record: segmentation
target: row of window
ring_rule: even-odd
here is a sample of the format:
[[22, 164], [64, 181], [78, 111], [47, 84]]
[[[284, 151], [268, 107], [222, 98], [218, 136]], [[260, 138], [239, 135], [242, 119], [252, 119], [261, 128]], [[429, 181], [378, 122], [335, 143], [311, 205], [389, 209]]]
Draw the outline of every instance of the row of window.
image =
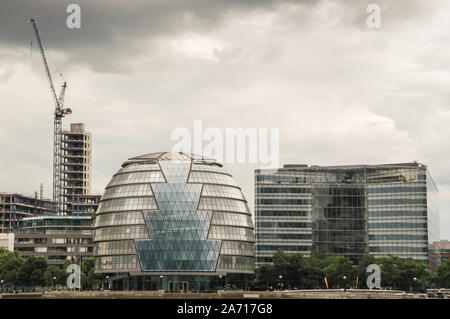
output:
[[267, 217], [302, 217], [307, 216], [309, 215], [309, 211], [295, 210], [257, 210], [256, 212], [256, 216]]
[[133, 256], [127, 255], [129, 256], [114, 256], [102, 257], [96, 258], [96, 270], [119, 270], [130, 269], [134, 270], [139, 268], [137, 260], [137, 256]]
[[202, 196], [207, 196], [226, 197], [233, 198], [242, 200], [246, 200], [245, 199], [240, 189], [238, 188], [226, 186], [216, 185], [205, 184], [203, 187]]
[[311, 223], [303, 222], [258, 222], [256, 223], [257, 225], [255, 226], [262, 228], [311, 228]]
[[402, 210], [398, 210], [392, 211], [394, 210], [390, 210], [388, 211], [369, 211], [368, 213], [369, 217], [426, 217], [428, 212], [424, 211], [416, 211], [408, 210], [404, 211]]
[[98, 227], [104, 226], [117, 225], [144, 224], [144, 221], [142, 213], [143, 212], [138, 211], [134, 212], [125, 212], [115, 213], [101, 214], [96, 216], [96, 222], [95, 226]]
[[429, 236], [425, 235], [421, 235], [405, 234], [381, 234], [379, 235], [369, 235], [369, 240], [378, 241], [385, 241], [404, 240], [427, 240]]
[[130, 185], [126, 185], [118, 186], [107, 188], [102, 198], [102, 200], [121, 197], [144, 196], [152, 196], [153, 194], [151, 189], [150, 184], [134, 184]]
[[245, 242], [223, 241], [222, 243], [221, 250], [221, 254], [232, 255], [241, 255], [254, 256], [254, 244], [252, 243]]
[[204, 172], [192, 171], [189, 176], [189, 178], [188, 182], [191, 183], [198, 183], [215, 184], [228, 185], [238, 187], [237, 183], [236, 182], [231, 176], [223, 174], [220, 174], [208, 172]]
[[254, 258], [250, 257], [238, 256], [220, 256], [218, 262], [217, 266], [217, 270], [243, 270], [254, 271]]
[[94, 239], [96, 241], [114, 240], [125, 239], [148, 239], [149, 237], [148, 233], [144, 225], [140, 225], [136, 226], [121, 226], [111, 227], [96, 229]]
[[135, 198], [123, 198], [113, 199], [101, 202], [98, 208], [98, 213], [129, 210], [145, 210], [158, 209], [158, 207], [154, 198], [155, 197], [139, 197]]
[[425, 198], [397, 198], [381, 199], [377, 199], [373, 198], [375, 199], [369, 199], [368, 202], [370, 206], [391, 205], [426, 205], [427, 203], [427, 199]]
[[382, 222], [380, 223], [369, 223], [368, 226], [369, 229], [399, 229], [403, 228], [408, 229], [427, 229], [427, 223], [418, 223], [398, 222]]
[[109, 183], [107, 187], [124, 184], [143, 183], [164, 183], [165, 181], [164, 177], [161, 171], [145, 171], [141, 172], [132, 172], [124, 174], [115, 175]]
[[205, 171], [223, 173], [227, 173], [223, 167], [220, 167], [216, 165], [206, 165], [192, 163], [191, 171]]
[[311, 192], [311, 188], [293, 187], [257, 187], [257, 193], [265, 194], [267, 193], [272, 194], [310, 194]]
[[119, 241], [101, 242], [96, 245], [95, 250], [95, 254], [98, 255], [115, 255], [132, 254], [136, 254], [136, 250], [133, 241], [129, 240], [125, 241]]
[[403, 253], [420, 252], [424, 253], [428, 252], [428, 248], [426, 247], [418, 247], [398, 246], [375, 246], [373, 247], [369, 247], [369, 251], [372, 252], [393, 253]]
[[307, 234], [303, 233], [257, 233], [256, 238], [260, 240], [310, 240], [312, 239], [312, 235], [311, 233]]
[[256, 201], [257, 205], [311, 205], [311, 200], [309, 199], [283, 199], [279, 198], [267, 199], [261, 198], [263, 199], [257, 199]]
[[214, 212], [212, 219], [211, 224], [220, 225], [229, 225], [240, 226], [253, 227], [253, 224], [251, 216], [249, 215], [238, 214], [230, 213]]
[[242, 201], [222, 198], [215, 198], [201, 197], [198, 209], [201, 210], [212, 210], [227, 211], [231, 211], [245, 213], [250, 213], [250, 212], [246, 203]]
[[219, 239], [230, 240], [236, 240], [249, 241], [254, 242], [255, 240], [253, 229], [225, 226], [211, 226], [209, 234], [207, 239], [214, 239], [221, 240]]
[[135, 164], [129, 165], [120, 169], [117, 173], [118, 174], [126, 172], [146, 171], [158, 171], [160, 170], [160, 166], [156, 163], [152, 164]]
[[280, 249], [286, 252], [302, 252], [311, 251], [312, 247], [313, 246], [307, 245], [257, 245], [256, 250], [259, 251], [276, 251]]
[[368, 194], [383, 194], [402, 193], [424, 193], [428, 192], [426, 186], [410, 185], [406, 185], [400, 184], [399, 186], [383, 187], [369, 187], [368, 190]]

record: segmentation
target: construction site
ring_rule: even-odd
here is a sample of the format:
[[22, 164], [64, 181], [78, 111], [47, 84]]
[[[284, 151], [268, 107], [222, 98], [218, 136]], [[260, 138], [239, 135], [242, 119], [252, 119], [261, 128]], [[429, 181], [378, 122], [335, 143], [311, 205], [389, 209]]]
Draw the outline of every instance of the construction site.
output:
[[63, 119], [72, 113], [71, 109], [65, 106], [65, 94], [68, 87], [66, 82], [62, 83], [58, 95], [42, 40], [38, 30], [36, 20], [30, 18], [29, 22], [34, 34], [34, 41], [29, 42], [31, 46], [36, 43], [40, 53], [45, 74], [54, 106], [53, 119], [53, 175], [52, 198], [45, 198], [42, 183], [39, 190], [32, 195], [0, 191], [0, 234], [9, 234], [8, 239], [5, 238], [4, 248], [15, 249], [23, 256], [35, 255], [45, 257], [50, 264], [62, 265], [66, 259], [75, 260], [83, 260], [93, 255], [93, 226], [96, 211], [100, 200], [101, 194], [91, 194], [92, 164], [92, 134], [85, 129], [85, 123], [70, 123], [69, 128], [64, 130]]

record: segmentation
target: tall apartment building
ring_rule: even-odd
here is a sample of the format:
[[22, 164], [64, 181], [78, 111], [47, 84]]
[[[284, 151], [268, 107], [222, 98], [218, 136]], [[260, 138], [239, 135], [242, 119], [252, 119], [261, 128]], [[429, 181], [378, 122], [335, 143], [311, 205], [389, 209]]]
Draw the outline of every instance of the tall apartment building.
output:
[[428, 244], [439, 240], [439, 230], [438, 191], [425, 165], [415, 162], [408, 163], [377, 165], [329, 166], [287, 165], [276, 170], [255, 170], [255, 203], [257, 248], [256, 246], [257, 265], [272, 261], [273, 254], [279, 249], [289, 252], [300, 252], [308, 256], [313, 248], [327, 255], [343, 255], [358, 263], [365, 254], [377, 256], [393, 255], [405, 258], [409, 257], [422, 262], [429, 262]]
[[[86, 214], [86, 207], [92, 202], [92, 198], [88, 196], [91, 192], [91, 172], [92, 150], [92, 138], [90, 133], [85, 131], [85, 125], [82, 123], [71, 123], [70, 127], [70, 131], [62, 131], [62, 174], [61, 178], [62, 186], [61, 200], [62, 204], [61, 211], [61, 215], [71, 215]], [[99, 198], [95, 204], [98, 205]], [[88, 213], [91, 214], [96, 212], [94, 211]]]
[[21, 227], [23, 223], [23, 218], [28, 217], [53, 214], [53, 202], [49, 199], [38, 198], [38, 195], [32, 196], [16, 193], [0, 193], [0, 233], [9, 233]]

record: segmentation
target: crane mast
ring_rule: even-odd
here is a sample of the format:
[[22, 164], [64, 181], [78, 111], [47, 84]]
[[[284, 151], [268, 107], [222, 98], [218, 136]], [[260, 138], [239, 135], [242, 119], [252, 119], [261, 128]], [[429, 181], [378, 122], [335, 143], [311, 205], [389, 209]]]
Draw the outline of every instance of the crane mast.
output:
[[53, 200], [55, 213], [59, 215], [61, 211], [62, 179], [62, 150], [61, 146], [62, 142], [62, 118], [66, 115], [71, 113], [71, 109], [64, 107], [64, 98], [67, 85], [65, 81], [62, 86], [59, 98], [57, 97], [50, 71], [48, 65], [44, 50], [39, 34], [35, 19], [30, 19], [28, 22], [32, 24], [42, 59], [48, 82], [50, 86], [53, 101], [55, 105], [54, 118], [54, 134], [53, 157]]

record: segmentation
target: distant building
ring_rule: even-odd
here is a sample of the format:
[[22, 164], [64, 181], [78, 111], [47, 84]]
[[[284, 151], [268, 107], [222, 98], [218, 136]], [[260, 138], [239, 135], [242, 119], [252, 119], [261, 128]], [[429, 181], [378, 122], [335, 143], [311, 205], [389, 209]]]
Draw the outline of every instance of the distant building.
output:
[[38, 198], [38, 195], [32, 196], [16, 193], [0, 193], [0, 233], [9, 233], [21, 227], [23, 218], [42, 215], [49, 215], [53, 214], [53, 202], [49, 199]]
[[76, 262], [81, 261], [93, 256], [94, 244], [92, 243], [93, 239], [93, 228], [94, 216], [41, 216], [26, 218], [23, 221], [23, 227], [15, 232], [15, 236], [14, 249], [18, 251], [22, 257], [32, 256], [41, 256], [47, 259], [49, 264], [58, 265], [62, 265], [66, 259], [70, 259]]
[[172, 292], [187, 291], [208, 291], [230, 284], [243, 288], [248, 277], [254, 274], [254, 228], [251, 213], [239, 186], [230, 174], [225, 171], [223, 165], [214, 160], [191, 154], [163, 152], [147, 154], [126, 160], [108, 184], [96, 215], [95, 233], [96, 255], [95, 273], [109, 274], [112, 289], [133, 289], [137, 290], [162, 289]]
[[12, 233], [0, 233], [0, 248], [3, 248], [12, 251], [14, 250], [14, 234]]
[[450, 242], [447, 240], [442, 240], [437, 242], [433, 242], [429, 247], [430, 255], [430, 269], [433, 273], [434, 272], [439, 264], [443, 263], [448, 261], [450, 256]]
[[[62, 144], [61, 148], [62, 152], [62, 172], [61, 177], [62, 187], [61, 200], [62, 204], [61, 211], [61, 215], [83, 215], [87, 212], [86, 205], [90, 203], [91, 199], [85, 196], [91, 194], [91, 174], [92, 152], [92, 140], [91, 133], [87, 132], [83, 123], [71, 123], [69, 131], [62, 131]], [[88, 214], [94, 215], [96, 213], [90, 209]]]
[[308, 256], [313, 248], [327, 256], [336, 255], [343, 255], [358, 263], [364, 255], [370, 254], [376, 256], [394, 255], [404, 258], [410, 257], [419, 261], [429, 263], [428, 244], [439, 239], [438, 191], [425, 165], [416, 162], [410, 163], [375, 165], [329, 166], [286, 165], [282, 168], [274, 170], [255, 170], [255, 200], [257, 244], [256, 248], [257, 264], [272, 262], [272, 256], [279, 249], [291, 253], [299, 252]]

